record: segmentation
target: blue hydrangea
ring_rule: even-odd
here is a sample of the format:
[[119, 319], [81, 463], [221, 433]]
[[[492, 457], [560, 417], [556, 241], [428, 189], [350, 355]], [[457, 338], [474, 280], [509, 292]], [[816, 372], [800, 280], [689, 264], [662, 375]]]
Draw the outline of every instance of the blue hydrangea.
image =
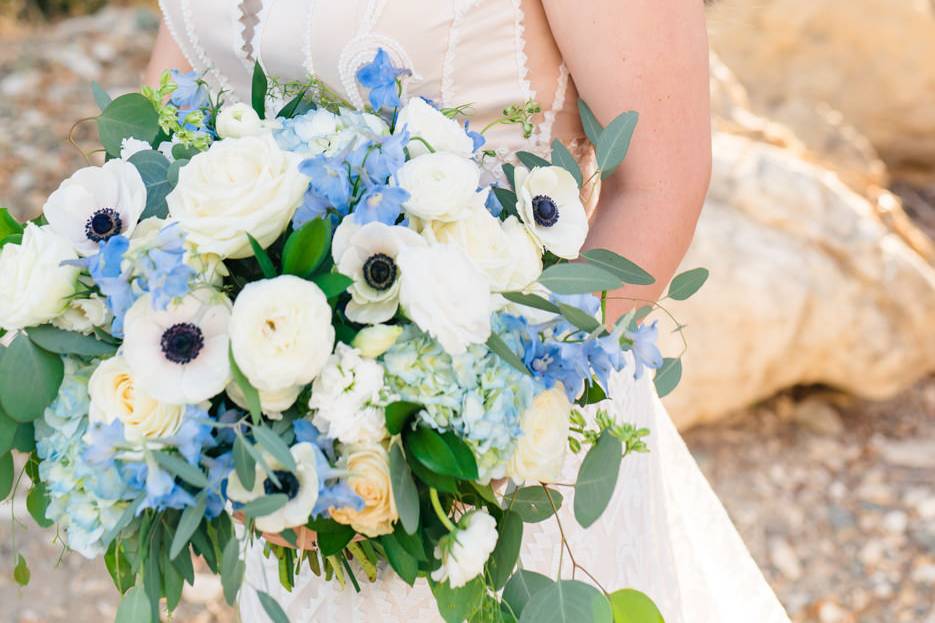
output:
[[378, 111], [385, 109], [396, 109], [401, 105], [397, 89], [397, 79], [401, 76], [409, 74], [408, 70], [395, 67], [386, 51], [380, 48], [371, 62], [360, 67], [356, 74], [357, 81], [364, 87], [370, 90], [369, 101], [373, 110]]
[[[389, 399], [410, 401], [424, 405], [425, 409], [418, 416], [423, 423], [439, 431], [453, 431], [471, 446], [477, 458], [482, 480], [501, 476], [521, 434], [520, 418], [542, 387], [532, 377], [515, 369], [483, 345], [474, 345], [463, 354], [452, 356], [446, 353], [434, 339], [418, 330], [414, 325], [408, 325], [398, 340], [383, 356]], [[519, 348], [519, 336], [505, 333], [501, 336], [512, 346]]]
[[189, 283], [196, 273], [185, 261], [184, 233], [178, 223], [172, 223], [161, 230], [155, 239], [134, 263], [134, 271], [137, 276], [137, 284], [143, 291], [149, 292], [155, 309], [164, 310], [172, 300], [186, 295], [189, 291]]

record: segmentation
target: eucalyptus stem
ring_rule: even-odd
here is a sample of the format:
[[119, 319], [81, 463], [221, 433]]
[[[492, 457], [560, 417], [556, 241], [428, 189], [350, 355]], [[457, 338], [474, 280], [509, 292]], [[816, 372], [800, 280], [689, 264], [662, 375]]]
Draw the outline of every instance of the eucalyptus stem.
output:
[[438, 492], [435, 488], [430, 488], [430, 497], [433, 508], [442, 524], [452, 533], [457, 532], [457, 527], [447, 515], [442, 507]]

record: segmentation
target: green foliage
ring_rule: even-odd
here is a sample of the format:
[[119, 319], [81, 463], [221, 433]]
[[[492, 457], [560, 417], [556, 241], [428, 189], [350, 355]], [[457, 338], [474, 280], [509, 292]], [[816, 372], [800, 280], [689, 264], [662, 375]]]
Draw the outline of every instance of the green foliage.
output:
[[56, 397], [64, 375], [64, 365], [60, 357], [36, 346], [25, 334], [19, 334], [10, 346], [0, 352], [0, 403], [4, 412], [12, 419], [21, 423], [31, 422], [39, 418]]
[[663, 618], [657, 607], [649, 597], [639, 591], [632, 589], [623, 589], [612, 593], [609, 597], [613, 612], [614, 623], [665, 623]]
[[169, 552], [169, 557], [173, 559], [177, 558], [182, 551], [188, 546], [191, 537], [200, 525], [205, 513], [207, 499], [205, 495], [199, 495], [196, 504], [185, 509], [182, 514], [178, 525], [173, 536]]
[[112, 100], [97, 119], [97, 123], [100, 141], [109, 155], [116, 157], [120, 153], [122, 141], [126, 138], [132, 137], [152, 144], [160, 132], [159, 115], [150, 100], [138, 93], [129, 93]]
[[613, 623], [613, 614], [610, 604], [605, 596], [593, 586], [574, 580], [561, 580], [544, 588], [533, 595], [525, 606], [519, 619], [520, 623], [608, 623]]
[[431, 428], [423, 426], [413, 431], [407, 431], [404, 437], [407, 453], [411, 453], [414, 458], [428, 469], [437, 474], [452, 477], [463, 480], [474, 480], [478, 478], [478, 470], [475, 457], [470, 448], [459, 438], [451, 432], [440, 434]]
[[126, 593], [134, 584], [135, 579], [133, 573], [132, 567], [123, 547], [120, 540], [114, 540], [109, 546], [104, 558], [105, 565], [118, 591], [122, 594]]
[[623, 283], [637, 285], [650, 285], [655, 283], [655, 278], [643, 269], [628, 259], [612, 251], [605, 249], [593, 249], [582, 252], [582, 256], [588, 263], [604, 269], [619, 278]]
[[14, 464], [12, 454], [8, 452], [0, 457], [0, 500], [5, 500], [11, 494], [13, 487], [15, 475], [14, 470]]
[[497, 524], [498, 538], [496, 546], [490, 557], [487, 565], [491, 585], [494, 590], [499, 590], [504, 587], [511, 576], [518, 560], [523, 537], [523, 520], [519, 513], [514, 511], [505, 511]]
[[289, 447], [279, 436], [268, 427], [264, 425], [255, 427], [253, 431], [257, 443], [288, 471], [295, 472], [297, 468], [295, 460], [290, 451]]
[[429, 582], [432, 592], [435, 597], [440, 614], [447, 623], [462, 623], [478, 610], [482, 603], [485, 595], [485, 586], [481, 578], [476, 578], [464, 586], [456, 589], [452, 588], [449, 582], [439, 583], [433, 581]]
[[590, 142], [596, 146], [600, 140], [600, 136], [603, 131], [603, 127], [584, 100], [578, 99], [578, 108], [583, 128]]
[[309, 528], [313, 530], [317, 533], [319, 549], [323, 557], [333, 556], [341, 553], [346, 546], [350, 543], [356, 533], [350, 526], [338, 523], [331, 519], [320, 518], [311, 520], [307, 524]]
[[348, 287], [353, 284], [353, 279], [339, 273], [331, 272], [317, 275], [311, 279], [322, 291], [327, 299], [333, 299], [346, 291]]
[[10, 236], [22, 234], [24, 230], [24, 226], [14, 219], [7, 209], [3, 208], [0, 208], [0, 241]]
[[331, 238], [331, 227], [330, 220], [322, 218], [317, 218], [310, 221], [297, 231], [293, 232], [287, 239], [283, 252], [282, 259], [283, 273], [305, 278], [311, 275], [314, 270], [318, 267], [329, 251]]
[[603, 180], [613, 173], [626, 157], [638, 119], [638, 113], [630, 111], [618, 116], [605, 128], [601, 132], [596, 144], [597, 164]]
[[236, 362], [232, 349], [229, 349], [229, 361], [231, 369], [232, 377], [244, 396], [248, 411], [253, 419], [254, 423], [260, 422], [262, 415], [262, 409], [261, 402], [258, 390], [253, 386], [240, 369]]
[[709, 271], [704, 268], [696, 268], [684, 272], [676, 276], [670, 284], [667, 296], [675, 300], [685, 300], [697, 292], [704, 284], [709, 276]]
[[587, 333], [591, 333], [597, 330], [601, 327], [601, 323], [591, 315], [583, 311], [579, 308], [573, 305], [563, 303], [559, 303], [558, 306], [562, 316], [577, 328]]
[[209, 482], [202, 470], [175, 454], [171, 454], [167, 452], [157, 451], [152, 453], [153, 457], [158, 464], [172, 474], [178, 477], [192, 485], [199, 488], [208, 488]]
[[552, 585], [553, 581], [548, 577], [536, 572], [520, 569], [512, 576], [505, 587], [502, 596], [503, 601], [511, 612], [518, 620], [527, 604], [535, 595]]
[[583, 177], [582, 172], [577, 160], [559, 139], [554, 139], [552, 143], [552, 164], [566, 169], [575, 179], [580, 188], [583, 183]]
[[252, 80], [251, 99], [252, 106], [261, 119], [266, 119], [266, 97], [268, 90], [268, 79], [260, 63], [256, 62], [254, 67]]
[[245, 489], [252, 490], [255, 484], [256, 474], [255, 466], [256, 462], [252, 454], [249, 449], [250, 442], [241, 435], [238, 431], [236, 435], [232, 450], [236, 475]]
[[4, 455], [13, 448], [15, 436], [18, 424], [3, 413], [2, 409], [0, 409], [0, 456]]
[[516, 193], [508, 189], [502, 188], [498, 186], [494, 186], [493, 191], [498, 201], [501, 205], [503, 209], [501, 216], [504, 219], [509, 216], [514, 216], [518, 215], [517, 208], [518, 199]]
[[512, 350], [500, 336], [494, 333], [491, 333], [486, 343], [487, 347], [514, 368], [523, 373], [529, 375], [530, 373], [522, 359], [512, 351]]
[[260, 517], [269, 515], [280, 509], [288, 503], [289, 499], [287, 495], [283, 494], [273, 494], [260, 497], [244, 505], [241, 510], [247, 517], [252, 518]]
[[144, 588], [137, 586], [128, 590], [121, 601], [117, 611], [115, 623], [149, 623], [153, 620], [152, 615], [152, 606]]
[[556, 510], [561, 508], [563, 501], [563, 496], [557, 491], [536, 485], [517, 489], [503, 497], [506, 509], [518, 513], [525, 523], [539, 523], [553, 516]]
[[70, 355], [88, 358], [96, 358], [109, 357], [115, 354], [117, 350], [116, 346], [100, 340], [93, 336], [64, 330], [50, 325], [43, 325], [27, 329], [27, 334], [34, 344], [47, 351], [62, 355]]
[[175, 186], [168, 178], [168, 173], [171, 165], [166, 157], [160, 152], [153, 150], [145, 150], [132, 155], [128, 161], [136, 167], [146, 187], [146, 206], [140, 218], [144, 219], [154, 217], [163, 219], [168, 216], [168, 207], [165, 199]]
[[518, 160], [526, 167], [529, 169], [540, 167], [546, 167], [551, 166], [551, 163], [538, 155], [524, 151], [519, 151], [516, 155]]
[[622, 443], [606, 430], [587, 454], [580, 468], [576, 482], [574, 506], [575, 516], [581, 526], [588, 528], [601, 516], [609, 503], [617, 484], [622, 456]]
[[539, 278], [539, 282], [556, 294], [565, 295], [586, 294], [600, 291], [617, 289], [623, 285], [622, 280], [612, 273], [601, 267], [588, 263], [559, 263], [545, 269]]
[[386, 406], [385, 410], [385, 419], [387, 429], [390, 435], [397, 435], [401, 433], [406, 423], [415, 415], [424, 408], [421, 404], [403, 401], [397, 401]]
[[672, 392], [677, 387], [681, 380], [682, 374], [682, 363], [680, 358], [664, 358], [663, 364], [656, 372], [654, 378], [654, 384], [659, 398], [664, 397]]
[[54, 523], [46, 517], [46, 512], [49, 502], [48, 492], [45, 484], [40, 481], [35, 481], [27, 496], [26, 503], [27, 510], [32, 518], [40, 527], [45, 528], [51, 527]]
[[14, 581], [21, 586], [26, 586], [29, 584], [31, 577], [31, 572], [25, 559], [21, 554], [17, 554], [17, 562], [14, 568], [13, 575]]
[[221, 578], [224, 595], [228, 604], [234, 606], [237, 595], [243, 582], [245, 571], [245, 563], [240, 559], [239, 544], [236, 538], [231, 538], [225, 546], [223, 551], [221, 569]]
[[285, 118], [289, 119], [297, 116], [300, 107], [308, 91], [308, 87], [305, 87], [287, 103], [279, 111], [276, 116], [279, 118]]
[[272, 279], [278, 275], [274, 264], [266, 251], [252, 235], [247, 234], [248, 240], [263, 275], [267, 279]]
[[420, 506], [418, 492], [410, 469], [403, 454], [403, 450], [397, 443], [390, 448], [390, 469], [391, 485], [401, 524], [407, 533], [415, 534], [419, 527], [420, 515]]
[[519, 292], [507, 292], [502, 294], [508, 301], [536, 309], [557, 314], [561, 313], [559, 306], [539, 295], [533, 294], [527, 294]]
[[388, 561], [393, 569], [400, 577], [404, 581], [412, 587], [418, 574], [418, 561], [411, 555], [406, 550], [393, 534], [380, 536], [379, 541], [383, 547]]

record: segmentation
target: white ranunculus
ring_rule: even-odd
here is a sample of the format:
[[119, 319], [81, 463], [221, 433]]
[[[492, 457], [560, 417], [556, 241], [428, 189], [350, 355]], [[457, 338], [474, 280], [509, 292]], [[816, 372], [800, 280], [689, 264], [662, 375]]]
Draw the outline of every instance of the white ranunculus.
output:
[[262, 120], [251, 106], [243, 102], [240, 102], [223, 107], [218, 114], [216, 121], [216, 130], [219, 136], [224, 139], [239, 138], [250, 136], [256, 136], [270, 132], [277, 127], [279, 123]]
[[362, 358], [357, 350], [340, 342], [321, 373], [314, 381], [309, 406], [313, 413], [313, 423], [326, 436], [346, 444], [378, 443], [388, 435], [385, 426], [384, 410], [376, 405], [384, 379], [383, 366], [371, 359]]
[[146, 187], [136, 167], [122, 159], [114, 159], [99, 167], [93, 166], [80, 169], [62, 183], [48, 198], [43, 208], [43, 212], [51, 228], [69, 241], [81, 256], [91, 256], [99, 251], [99, 243], [117, 235], [131, 236], [146, 205]]
[[[456, 120], [449, 118], [420, 97], [412, 97], [400, 112], [396, 124], [396, 134], [407, 129], [413, 139], [418, 137], [429, 143], [436, 152], [448, 152], [468, 157], [472, 156], [474, 149], [473, 140]], [[428, 153], [428, 147], [418, 140], [411, 140], [408, 145], [409, 152], [413, 158]]]
[[448, 222], [460, 220], [469, 216], [473, 208], [485, 206], [489, 188], [479, 190], [481, 173], [477, 164], [469, 158], [449, 153], [429, 153], [408, 161], [397, 171], [397, 183], [411, 195], [403, 206], [408, 215], [424, 221], [443, 221]]
[[149, 293], [138, 299], [126, 314], [122, 352], [131, 370], [136, 384], [155, 399], [168, 404], [194, 404], [212, 398], [224, 391], [231, 379], [228, 330], [232, 306], [225, 295], [203, 287], [170, 303], [165, 310], [155, 310]]
[[519, 439], [514, 453], [507, 467], [507, 474], [516, 482], [538, 482], [549, 483], [557, 481], [561, 474], [567, 452], [571, 407], [561, 383], [537, 395], [521, 417], [522, 435]]
[[129, 366], [123, 357], [119, 355], [101, 362], [90, 377], [88, 388], [90, 398], [89, 419], [91, 423], [109, 424], [117, 419], [124, 425], [124, 437], [131, 443], [165, 439], [177, 433], [183, 422], [186, 406], [181, 404], [167, 404], [156, 401], [137, 385]]
[[396, 343], [403, 330], [402, 326], [392, 325], [377, 324], [372, 326], [366, 327], [357, 333], [351, 345], [358, 350], [362, 356], [375, 359], [384, 353]]
[[425, 242], [414, 232], [405, 227], [391, 226], [375, 221], [359, 226], [349, 218], [344, 220], [336, 230], [332, 246], [332, 255], [338, 271], [354, 280], [348, 291], [352, 297], [345, 310], [348, 318], [357, 323], [368, 324], [384, 322], [392, 318], [398, 309], [399, 289], [403, 278], [395, 259], [403, 249], [410, 246], [425, 246]]
[[290, 275], [284, 275], [271, 279], [253, 282], [244, 287], [235, 301], [230, 326], [231, 349], [238, 366], [250, 382], [260, 391], [274, 392], [309, 383], [319, 374], [331, 354], [335, 338], [331, 309], [324, 294], [315, 283]]
[[[282, 418], [282, 413], [293, 405], [304, 388], [303, 384], [274, 391], [258, 391], [262, 413], [272, 420], [278, 420]], [[226, 387], [226, 393], [235, 404], [245, 410], [249, 408], [246, 398], [238, 383], [232, 382]]]
[[112, 320], [112, 315], [109, 311], [104, 300], [93, 293], [89, 298], [73, 299], [69, 302], [62, 314], [52, 320], [52, 324], [60, 329], [89, 335], [93, 333], [94, 328], [109, 326]]
[[383, 445], [376, 443], [356, 445], [345, 448], [346, 468], [349, 473], [347, 480], [348, 487], [363, 500], [364, 506], [359, 511], [352, 507], [336, 508], [329, 509], [330, 515], [336, 522], [351, 526], [356, 531], [368, 537], [373, 538], [393, 532], [393, 524], [399, 519], [391, 482], [389, 463], [389, 456]]
[[523, 225], [514, 217], [510, 217], [503, 223], [483, 207], [478, 206], [473, 208], [467, 218], [450, 223], [435, 221], [424, 226], [423, 235], [435, 242], [454, 244], [463, 250], [490, 282], [492, 292], [504, 292], [521, 290], [537, 279], [542, 271], [542, 260], [539, 246], [530, 236]]
[[485, 564], [496, 546], [498, 538], [495, 519], [485, 510], [475, 510], [464, 516], [459, 523], [458, 530], [435, 548], [435, 557], [441, 561], [441, 566], [432, 573], [432, 579], [437, 582], [449, 581], [452, 588], [458, 588], [464, 586], [484, 571]]
[[11, 331], [39, 325], [53, 320], [66, 310], [70, 297], [76, 292], [80, 268], [61, 264], [65, 261], [76, 260], [77, 256], [70, 242], [47, 226], [40, 227], [31, 223], [26, 226], [21, 244], [6, 243], [0, 250], [0, 328]]
[[535, 239], [555, 255], [567, 259], [577, 258], [588, 234], [588, 221], [586, 212], [580, 197], [580, 190], [574, 177], [565, 169], [557, 166], [538, 167], [530, 171], [518, 166], [515, 171], [515, 184], [518, 198], [517, 209], [521, 218]]
[[306, 524], [319, 498], [319, 480], [316, 462], [316, 451], [312, 444], [302, 442], [291, 447], [290, 452], [298, 468], [294, 473], [286, 471], [284, 466], [270, 455], [264, 455], [265, 462], [275, 473], [279, 481], [278, 485], [269, 479], [262, 466], [257, 462], [254, 488], [246, 489], [234, 471], [228, 479], [227, 491], [228, 497], [233, 501], [245, 504], [269, 494], [284, 493], [290, 500], [274, 513], [256, 518], [256, 526], [260, 531], [274, 534]]
[[484, 344], [490, 336], [491, 295], [489, 283], [462, 250], [452, 245], [440, 244], [427, 247], [409, 247], [398, 256], [398, 264], [407, 277], [401, 283], [400, 302], [404, 311], [420, 328], [434, 337], [448, 353], [453, 355], [463, 353], [470, 344]]
[[253, 253], [247, 235], [252, 235], [264, 249], [271, 245], [286, 228], [301, 202], [309, 179], [298, 171], [300, 155], [282, 150], [270, 135], [216, 141], [207, 151], [195, 155], [187, 165], [180, 170], [178, 184], [167, 198], [171, 219], [178, 221], [187, 234], [187, 238], [200, 253], [215, 253], [223, 259], [249, 257]]
[[127, 160], [137, 153], [144, 151], [151, 150], [152, 148], [148, 142], [132, 137], [125, 137], [121, 142], [120, 159]]

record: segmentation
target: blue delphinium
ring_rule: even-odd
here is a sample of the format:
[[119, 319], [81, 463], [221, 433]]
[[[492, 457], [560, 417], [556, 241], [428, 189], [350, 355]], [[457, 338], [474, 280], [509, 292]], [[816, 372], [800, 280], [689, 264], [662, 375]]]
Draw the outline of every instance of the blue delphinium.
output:
[[369, 145], [365, 145], [363, 149], [371, 149], [363, 160], [363, 166], [370, 181], [377, 184], [385, 184], [389, 179], [394, 179], [397, 172], [406, 160], [405, 149], [410, 139], [409, 131], [404, 129], [392, 135], [375, 140]]
[[163, 228], [149, 247], [135, 262], [135, 271], [138, 276], [137, 283], [142, 290], [150, 293], [154, 309], [164, 310], [173, 299], [186, 295], [189, 291], [189, 283], [196, 273], [185, 261], [184, 233], [177, 222]]
[[[176, 89], [172, 93], [168, 102], [178, 110], [178, 123], [187, 130], [211, 134], [206, 126], [207, 114], [211, 104], [209, 91], [198, 73], [194, 71], [182, 72], [175, 69], [170, 70], [171, 76], [176, 85]], [[202, 112], [200, 119], [201, 123], [197, 126], [190, 122], [190, 115], [194, 112]]]
[[623, 335], [632, 342], [631, 350], [635, 361], [635, 378], [640, 379], [645, 368], [658, 369], [663, 365], [663, 357], [657, 345], [658, 332], [656, 320], [649, 324], [640, 324], [633, 330], [626, 330]]
[[374, 221], [380, 222], [387, 225], [395, 225], [401, 213], [403, 204], [408, 200], [410, 195], [405, 189], [391, 186], [374, 186], [366, 191], [356, 206], [353, 217], [356, 222], [361, 225]]
[[114, 336], [123, 337], [123, 324], [125, 315], [137, 297], [130, 284], [131, 269], [122, 267], [123, 259], [129, 247], [129, 241], [124, 235], [118, 235], [99, 243], [99, 253], [75, 263], [87, 267], [92, 278], [103, 294], [108, 308], [114, 316], [111, 331]]
[[370, 90], [369, 97], [370, 104], [374, 111], [379, 111], [385, 109], [394, 109], [400, 107], [400, 101], [397, 89], [397, 80], [400, 76], [410, 74], [408, 70], [395, 67], [386, 51], [381, 48], [377, 52], [374, 58], [371, 62], [360, 67], [356, 74], [357, 81], [364, 87]]
[[310, 179], [309, 191], [316, 199], [325, 201], [341, 215], [346, 215], [349, 211], [352, 187], [348, 168], [343, 157], [337, 157], [316, 156], [302, 162], [299, 166], [299, 170]]
[[486, 138], [480, 132], [474, 131], [470, 129], [469, 121], [465, 120], [464, 125], [464, 129], [466, 134], [472, 139], [474, 152], [478, 151], [486, 142]]

